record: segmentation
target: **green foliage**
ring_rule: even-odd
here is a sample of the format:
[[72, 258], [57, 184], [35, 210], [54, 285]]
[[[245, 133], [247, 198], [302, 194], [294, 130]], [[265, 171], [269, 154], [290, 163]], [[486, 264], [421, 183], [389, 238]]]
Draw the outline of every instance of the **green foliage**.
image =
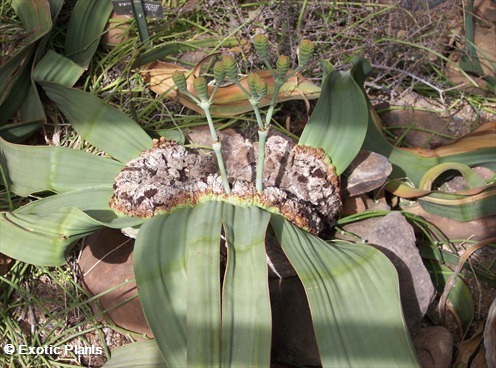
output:
[[[109, 17], [112, 8], [111, 1], [85, 0], [78, 1], [69, 22], [65, 48], [65, 53], [69, 58], [57, 54], [52, 50], [46, 51], [54, 30], [54, 26], [63, 4], [62, 0], [33, 1], [13, 0], [12, 6], [23, 25], [25, 32], [24, 42], [0, 68], [0, 137], [15, 142], [23, 141], [35, 132], [46, 119], [44, 109], [35, 83], [35, 79], [57, 79], [57, 82], [70, 87], [75, 84], [92, 58]], [[20, 118], [16, 119], [16, 112]]]
[[[271, 314], [267, 288], [267, 268], [265, 250], [265, 234], [268, 226], [272, 227], [306, 288], [318, 338], [319, 349], [325, 366], [352, 366], [365, 361], [384, 366], [397, 366], [400, 360], [417, 365], [401, 313], [396, 280], [389, 261], [377, 251], [365, 245], [351, 247], [341, 242], [330, 245], [291, 225], [288, 221], [261, 208], [239, 204], [205, 201], [193, 207], [185, 207], [148, 220], [116, 216], [108, 207], [113, 177], [122, 164], [109, 158], [94, 157], [87, 153], [56, 147], [44, 147], [48, 155], [55, 155], [50, 167], [41, 169], [48, 173], [46, 181], [34, 186], [30, 170], [19, 172], [11, 163], [14, 151], [26, 152], [23, 162], [28, 161], [27, 152], [35, 152], [40, 147], [23, 147], [2, 141], [2, 149], [7, 152], [5, 168], [13, 189], [19, 188], [24, 194], [50, 189], [58, 193], [0, 217], [2, 229], [1, 247], [15, 257], [37, 264], [60, 264], [75, 240], [103, 226], [116, 227], [141, 226], [136, 244], [135, 269], [141, 302], [163, 357], [170, 366], [199, 365], [268, 366], [270, 361]], [[97, 147], [104, 145], [105, 150], [123, 162], [132, 158], [150, 146], [151, 142], [136, 123], [125, 119], [120, 123], [119, 113], [109, 106], [80, 91], [44, 80], [42, 85], [82, 136]], [[71, 183], [72, 177], [55, 175], [73, 155], [72, 165], [64, 170], [93, 170], [96, 182]], [[219, 276], [219, 243], [223, 227], [228, 245], [228, 264], [221, 291]], [[135, 348], [126, 347], [107, 363], [118, 367], [128, 354], [135, 354]], [[386, 324], [391, 328], [380, 331], [364, 329], [362, 322], [373, 315], [375, 327]], [[147, 342], [145, 351], [154, 351], [149, 360], [150, 366], [157, 364], [157, 350], [153, 344]], [[329, 83], [325, 86], [332, 91], [323, 98], [346, 92], [334, 92], [337, 84]], [[320, 117], [329, 104], [320, 103], [315, 114]], [[315, 119], [304, 135], [309, 137], [312, 129], [319, 129]], [[87, 100], [85, 115], [76, 102]], [[34, 232], [28, 230], [27, 222], [39, 223]], [[340, 75], [330, 75], [329, 80], [342, 80]], [[42, 162], [35, 159], [30, 165], [34, 167]], [[333, 113], [333, 119], [341, 119], [340, 114]], [[119, 127], [127, 134], [119, 134]], [[348, 149], [350, 143], [342, 141]]]
[[[367, 127], [368, 111], [367, 102], [359, 85], [356, 81], [352, 71], [341, 72], [335, 70], [325, 80], [322, 88], [322, 92], [315, 110], [300, 137], [299, 144], [322, 148], [331, 159], [338, 175], [342, 174], [358, 153], [362, 146], [367, 133]], [[361, 68], [370, 69], [370, 65], [364, 58], [355, 62], [354, 69]]]

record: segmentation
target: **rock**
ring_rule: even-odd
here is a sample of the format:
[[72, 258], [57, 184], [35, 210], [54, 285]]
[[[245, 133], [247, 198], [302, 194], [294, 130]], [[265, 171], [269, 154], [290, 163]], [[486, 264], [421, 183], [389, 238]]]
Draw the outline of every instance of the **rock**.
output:
[[[119, 326], [151, 337], [153, 336], [144, 316], [138, 297], [128, 300], [137, 294], [137, 290], [133, 267], [132, 254], [135, 241], [125, 236], [117, 230], [109, 229], [103, 229], [85, 238], [83, 242], [83, 248], [79, 262], [80, 269], [83, 276], [83, 285], [91, 295], [104, 294], [98, 298], [100, 307], [92, 306], [96, 314], [101, 310], [108, 310], [107, 315]], [[106, 291], [129, 280], [134, 280], [107, 292]]]
[[432, 148], [450, 143], [452, 139], [446, 138], [438, 134], [450, 134], [448, 130], [448, 123], [436, 113], [409, 109], [405, 110], [396, 110], [384, 112], [380, 115], [383, 125], [386, 127], [395, 128], [392, 132], [396, 137], [400, 137], [406, 133], [404, 137], [403, 142], [410, 146], [426, 148]]
[[[463, 176], [460, 175], [455, 177], [444, 183], [441, 189], [446, 192], [452, 193], [469, 189], [469, 187]], [[484, 182], [489, 182], [495, 173], [491, 170], [487, 168], [483, 167], [473, 167], [472, 169]]]
[[[357, 235], [383, 252], [389, 258], [396, 268], [399, 278], [401, 300], [406, 321], [410, 329], [415, 328], [425, 314], [436, 293], [429, 274], [424, 266], [415, 242], [416, 241], [413, 228], [399, 212], [391, 212], [387, 216], [368, 219], [343, 226], [344, 230]], [[344, 234], [337, 234], [337, 237], [347, 240], [356, 240], [349, 236]]]
[[284, 362], [288, 366], [321, 366], [320, 358], [318, 350], [309, 308], [305, 293], [303, 286], [298, 278], [288, 278], [282, 280], [270, 279], [269, 283], [273, 322], [272, 345], [272, 354], [271, 358], [273, 362]]
[[101, 42], [104, 45], [114, 47], [118, 45], [123, 42], [128, 40], [130, 36], [129, 29], [131, 22], [131, 17], [127, 15], [119, 15], [112, 12], [109, 22], [107, 25], [106, 30], [102, 37]]
[[415, 214], [423, 218], [429, 222], [436, 225], [447, 238], [452, 240], [457, 239], [470, 239], [475, 241], [485, 239], [496, 236], [496, 215], [489, 216], [467, 222], [462, 222], [428, 213], [417, 203], [402, 204], [402, 210]]
[[430, 276], [423, 263], [416, 245], [416, 240], [413, 228], [403, 216], [398, 212], [391, 212], [383, 218], [373, 230], [367, 234], [366, 240], [379, 249], [389, 258], [396, 268], [398, 274], [400, 285], [400, 294], [404, 313], [407, 324], [411, 328], [415, 326], [422, 319], [435, 296], [436, 292], [431, 280]]
[[478, 0], [474, 0], [474, 4], [473, 9], [476, 16], [476, 21], [477, 21], [488, 26], [496, 26], [496, 5], [494, 1]]
[[366, 193], [378, 188], [385, 183], [392, 170], [392, 166], [389, 162], [386, 157], [376, 153], [364, 150], [361, 150], [344, 173], [343, 183], [344, 189], [343, 195], [354, 196], [361, 194]]
[[442, 368], [451, 367], [453, 347], [453, 337], [451, 333], [447, 328], [440, 326], [433, 326], [420, 329], [420, 330], [414, 339], [414, 343], [420, 363], [423, 368]]
[[343, 206], [341, 210], [341, 215], [344, 216], [354, 214], [358, 214], [363, 212], [367, 210], [372, 211], [388, 211], [392, 208], [390, 208], [385, 199], [373, 200], [366, 195], [362, 194], [357, 196], [345, 198], [343, 202]]

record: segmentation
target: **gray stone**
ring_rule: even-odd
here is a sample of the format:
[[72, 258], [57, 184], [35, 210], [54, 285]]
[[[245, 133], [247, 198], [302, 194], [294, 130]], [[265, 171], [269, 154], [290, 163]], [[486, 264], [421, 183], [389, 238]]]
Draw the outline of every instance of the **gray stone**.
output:
[[414, 339], [414, 343], [420, 363], [423, 368], [442, 368], [451, 367], [453, 347], [453, 337], [450, 331], [444, 327], [440, 326], [433, 326], [420, 329], [420, 330]]
[[445, 217], [435, 215], [427, 212], [417, 203], [410, 203], [401, 206], [403, 210], [414, 214], [420, 216], [429, 222], [435, 224], [438, 229], [449, 239], [468, 239], [481, 241], [482, 240], [496, 236], [496, 215], [487, 216], [482, 218], [466, 222], [459, 221]]
[[396, 268], [399, 277], [400, 287], [400, 294], [405, 318], [408, 326], [412, 328], [421, 321], [433, 299], [436, 293], [429, 274], [423, 263], [416, 245], [416, 241], [413, 228], [399, 212], [392, 212], [382, 218], [375, 228], [366, 235], [365, 239], [371, 244], [378, 248], [389, 258]]
[[436, 293], [429, 275], [423, 264], [416, 245], [413, 228], [399, 212], [392, 212], [386, 216], [368, 219], [343, 226], [346, 234], [335, 234], [338, 238], [346, 240], [357, 240], [347, 233], [352, 233], [367, 241], [385, 253], [395, 266], [399, 277], [401, 299], [406, 322], [410, 328], [414, 327], [424, 316]]
[[432, 148], [450, 143], [452, 140], [447, 138], [443, 135], [449, 134], [448, 127], [448, 122], [435, 113], [410, 109], [405, 110], [396, 110], [385, 112], [380, 115], [382, 123], [386, 127], [393, 129], [392, 133], [397, 137], [403, 137], [403, 142], [413, 147]]
[[387, 159], [387, 158], [379, 154], [373, 152], [361, 150], [345, 172], [343, 181], [344, 187], [344, 194], [350, 196], [350, 197], [369, 192], [382, 186], [386, 181], [392, 170], [392, 166]]

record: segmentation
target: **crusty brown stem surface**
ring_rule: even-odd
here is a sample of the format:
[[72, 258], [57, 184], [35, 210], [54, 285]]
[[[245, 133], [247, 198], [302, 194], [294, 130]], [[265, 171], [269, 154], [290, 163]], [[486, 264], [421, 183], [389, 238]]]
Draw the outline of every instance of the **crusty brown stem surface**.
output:
[[110, 201], [110, 206], [117, 211], [127, 215], [143, 217], [149, 217], [174, 210], [177, 206], [192, 205], [204, 199], [223, 200], [244, 205], [257, 205], [275, 213], [279, 213], [298, 226], [316, 234], [331, 227], [338, 215], [341, 204], [338, 178], [333, 167], [322, 150], [296, 145], [287, 138], [277, 135], [270, 136], [267, 141], [265, 154], [264, 191], [259, 194], [255, 188], [255, 180], [256, 144], [243, 138], [240, 134], [221, 134], [223, 145], [223, 155], [232, 191], [228, 197], [224, 191], [212, 150], [188, 149], [183, 146], [162, 139], [156, 142], [154, 147], [128, 163], [117, 176], [114, 183], [114, 194]]

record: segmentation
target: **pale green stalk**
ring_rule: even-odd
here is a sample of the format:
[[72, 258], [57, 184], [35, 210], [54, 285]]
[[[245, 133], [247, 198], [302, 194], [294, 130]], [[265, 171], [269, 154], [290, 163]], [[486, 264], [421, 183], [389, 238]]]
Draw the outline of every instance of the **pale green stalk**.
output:
[[209, 100], [199, 100], [196, 96], [192, 95], [189, 91], [185, 90], [183, 92], [196, 102], [199, 107], [202, 108], [205, 114], [213, 141], [212, 143], [212, 147], [215, 153], [224, 188], [225, 192], [230, 195], [230, 188], [224, 163], [222, 155], [222, 145], [220, 140], [218, 137], [210, 112], [210, 106], [213, 99], [214, 95], [218, 88], [215, 88]]
[[259, 141], [258, 146], [257, 164], [256, 179], [256, 188], [258, 192], [263, 192], [263, 177], [264, 167], [265, 147], [266, 141], [268, 134], [268, 130], [258, 130]]
[[245, 89], [238, 80], [233, 80], [234, 84], [243, 92], [248, 99], [256, 116], [257, 121], [259, 128], [260, 129], [264, 129], [263, 119], [262, 119], [258, 105], [259, 99], [253, 97], [250, 93], [250, 92]]
[[271, 121], [274, 111], [278, 93], [285, 81], [285, 79], [281, 80], [279, 80], [275, 75], [274, 77], [275, 84], [274, 86], [274, 90], [270, 104], [266, 115], [266, 119], [264, 127], [267, 131], [270, 127]]

